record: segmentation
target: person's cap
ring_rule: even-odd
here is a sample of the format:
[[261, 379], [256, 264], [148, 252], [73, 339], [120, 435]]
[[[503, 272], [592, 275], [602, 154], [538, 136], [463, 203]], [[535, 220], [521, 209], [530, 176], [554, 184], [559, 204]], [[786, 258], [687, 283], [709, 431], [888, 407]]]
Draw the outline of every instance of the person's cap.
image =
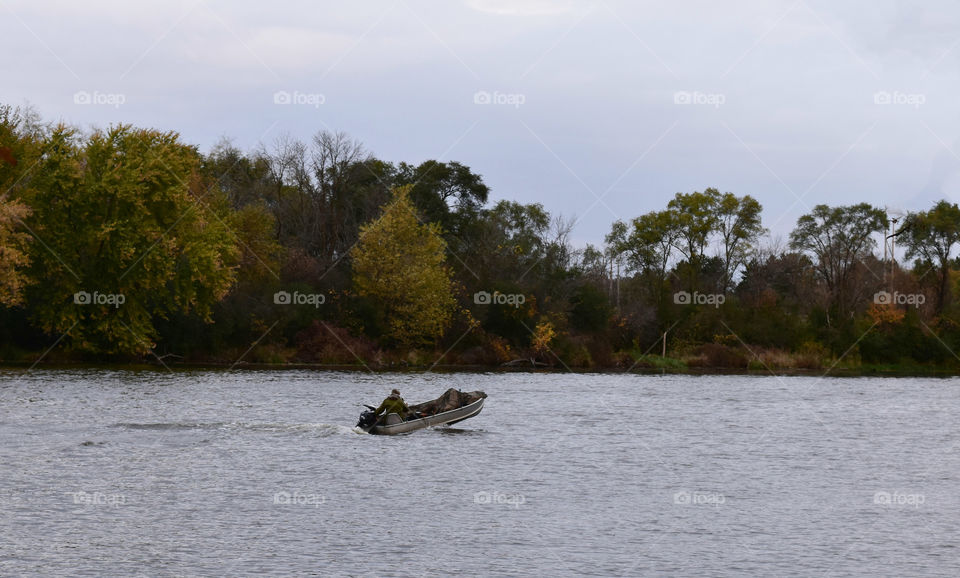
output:
[[393, 394], [400, 395], [400, 393], [398, 389], [393, 389], [391, 393]]

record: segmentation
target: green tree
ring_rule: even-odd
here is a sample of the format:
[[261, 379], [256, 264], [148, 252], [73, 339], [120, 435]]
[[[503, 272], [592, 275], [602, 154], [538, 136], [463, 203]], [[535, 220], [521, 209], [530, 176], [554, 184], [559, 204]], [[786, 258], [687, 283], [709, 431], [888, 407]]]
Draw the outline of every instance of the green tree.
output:
[[717, 227], [723, 249], [723, 277], [721, 290], [725, 291], [732, 288], [732, 279], [737, 270], [744, 265], [759, 236], [764, 233], [760, 216], [762, 208], [759, 202], [749, 195], [738, 197], [728, 191], [717, 199]]
[[372, 299], [379, 306], [388, 339], [403, 346], [417, 346], [432, 343], [441, 337], [450, 324], [456, 303], [452, 293], [451, 274], [445, 262], [445, 244], [438, 224], [420, 224], [410, 197], [410, 185], [396, 188], [393, 197], [379, 218], [361, 228], [360, 240], [351, 252], [354, 284], [358, 295]]
[[814, 265], [809, 256], [801, 253], [757, 250], [744, 267], [743, 276], [736, 290], [737, 300], [732, 302], [735, 307], [728, 322], [733, 330], [747, 342], [788, 349], [793, 349], [805, 341], [814, 338], [806, 330], [806, 320], [818, 289]]
[[216, 188], [206, 188], [198, 175], [200, 156], [194, 148], [180, 143], [178, 135], [120, 125], [81, 140], [74, 129], [60, 125], [53, 130], [36, 175], [23, 196], [34, 212], [28, 220], [41, 242], [32, 243], [30, 276], [45, 282], [34, 284], [27, 292], [34, 320], [48, 335], [69, 335], [71, 345], [81, 351], [100, 354], [144, 354], [152, 350], [157, 334], [153, 320], [175, 313], [190, 313], [208, 320], [212, 306], [226, 294], [233, 281], [237, 250], [224, 221], [229, 209]]
[[270, 198], [271, 188], [269, 180], [270, 174], [269, 159], [263, 155], [246, 155], [226, 138], [222, 138], [202, 160], [201, 172], [206, 180], [217, 183], [220, 190], [227, 198], [234, 209], [238, 210], [249, 205], [260, 205]]
[[446, 233], [452, 233], [455, 240], [460, 234], [463, 219], [475, 218], [479, 210], [488, 199], [489, 189], [483, 182], [481, 177], [475, 174], [466, 166], [454, 161], [447, 163], [432, 160], [428, 160], [415, 167], [406, 163], [400, 163], [395, 180], [396, 186], [412, 185], [410, 196], [415, 205], [421, 212], [427, 222], [438, 222]]
[[699, 273], [703, 266], [706, 248], [711, 235], [716, 229], [718, 221], [717, 209], [720, 198], [720, 192], [714, 188], [708, 188], [704, 192], [678, 193], [668, 204], [668, 210], [673, 212], [679, 236], [675, 247], [683, 254], [690, 266], [691, 275], [689, 290], [697, 289]]
[[461, 258], [468, 262], [479, 279], [485, 289], [497, 281], [534, 284], [544, 266], [549, 247], [550, 214], [539, 204], [524, 204], [502, 199], [490, 209], [482, 211], [476, 221], [477, 231], [471, 234], [476, 241], [471, 245], [469, 254]]
[[677, 214], [673, 211], [667, 210], [645, 214], [632, 220], [629, 226], [619, 221], [614, 223], [611, 232], [605, 240], [617, 255], [625, 255], [628, 270], [638, 272], [647, 280], [647, 289], [654, 303], [661, 304], [663, 289], [668, 273], [668, 266], [674, 249], [681, 235]]
[[578, 331], [591, 332], [600, 332], [606, 330], [610, 319], [613, 314], [613, 310], [607, 297], [602, 290], [591, 284], [583, 284], [575, 291], [571, 301], [571, 309], [569, 317], [570, 325]]
[[906, 233], [905, 240], [908, 258], [919, 257], [933, 264], [937, 272], [937, 290], [936, 313], [942, 312], [948, 303], [950, 294], [949, 285], [951, 254], [955, 245], [960, 244], [960, 207], [942, 200], [928, 211], [908, 214], [900, 231]]
[[815, 255], [817, 273], [826, 285], [831, 305], [843, 316], [852, 309], [854, 292], [852, 285], [855, 269], [872, 251], [876, 244], [873, 235], [884, 231], [889, 223], [885, 212], [866, 203], [833, 208], [823, 204], [815, 206], [812, 212], [799, 217], [796, 228], [790, 233], [790, 248]]

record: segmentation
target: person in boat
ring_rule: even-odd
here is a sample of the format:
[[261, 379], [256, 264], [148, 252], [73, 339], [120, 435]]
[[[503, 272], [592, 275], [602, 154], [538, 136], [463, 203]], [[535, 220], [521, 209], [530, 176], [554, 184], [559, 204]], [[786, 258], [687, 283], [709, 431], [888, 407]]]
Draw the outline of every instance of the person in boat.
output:
[[409, 408], [401, 396], [397, 389], [393, 389], [388, 397], [384, 399], [380, 405], [375, 411], [378, 420], [390, 413], [397, 413], [402, 419], [406, 420], [410, 412]]

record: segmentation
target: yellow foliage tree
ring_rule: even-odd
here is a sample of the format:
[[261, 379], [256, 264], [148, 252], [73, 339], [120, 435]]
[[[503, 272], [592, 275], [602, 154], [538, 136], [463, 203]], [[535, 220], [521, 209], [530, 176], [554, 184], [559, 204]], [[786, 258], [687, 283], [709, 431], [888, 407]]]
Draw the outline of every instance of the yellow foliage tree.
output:
[[15, 202], [0, 198], [0, 305], [12, 306], [20, 304], [22, 300], [22, 292], [26, 280], [21, 270], [29, 263], [25, 248], [29, 239], [27, 233], [17, 230], [17, 225], [30, 214], [26, 206]]
[[904, 311], [889, 304], [880, 304], [872, 303], [867, 312], [870, 318], [878, 325], [883, 326], [881, 327], [896, 325], [902, 322], [905, 316]]
[[550, 351], [549, 344], [556, 336], [556, 332], [553, 324], [549, 321], [542, 321], [536, 325], [532, 341], [532, 346], [535, 353], [539, 355], [544, 356]]
[[394, 188], [393, 199], [387, 204], [380, 218], [362, 227], [359, 241], [352, 251], [354, 285], [358, 295], [368, 297], [376, 302], [384, 316], [387, 328], [386, 337], [401, 345], [416, 346], [435, 342], [450, 325], [456, 304], [452, 292], [451, 274], [445, 263], [445, 244], [439, 226], [434, 223], [424, 225], [418, 221], [413, 203], [409, 197], [411, 186]]
[[29, 242], [31, 237], [22, 223], [32, 213], [25, 204], [18, 200], [20, 194], [30, 180], [28, 175], [42, 153], [41, 140], [42, 130], [36, 113], [30, 108], [17, 108], [0, 104], [0, 306], [15, 306], [24, 304], [23, 291], [30, 281], [24, 273], [29, 263]]

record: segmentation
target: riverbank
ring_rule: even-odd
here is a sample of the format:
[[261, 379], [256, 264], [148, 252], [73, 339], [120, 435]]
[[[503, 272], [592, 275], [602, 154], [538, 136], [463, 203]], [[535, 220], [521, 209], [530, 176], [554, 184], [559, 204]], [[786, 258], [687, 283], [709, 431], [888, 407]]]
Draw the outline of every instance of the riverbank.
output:
[[839, 357], [819, 346], [809, 346], [798, 352], [736, 344], [705, 343], [681, 345], [664, 357], [637, 350], [598, 353], [560, 348], [538, 355], [527, 352], [523, 356], [473, 347], [465, 351], [445, 351], [429, 349], [394, 350], [342, 347], [337, 350], [324, 349], [313, 355], [303, 355], [303, 351], [270, 346], [244, 351], [227, 350], [218, 355], [195, 355], [187, 357], [172, 354], [134, 359], [126, 357], [108, 357], [94, 358], [70, 351], [57, 350], [42, 352], [7, 350], [0, 355], [0, 367], [92, 367], [194, 369], [300, 370], [307, 369], [342, 371], [401, 372], [560, 372], [614, 374], [618, 373], [706, 375], [717, 374], [823, 376], [960, 376], [960, 364], [921, 364], [908, 360], [880, 364], [863, 362], [856, 348]]
[[216, 371], [300, 371], [305, 370], [341, 372], [398, 373], [474, 373], [481, 374], [503, 373], [564, 373], [610, 375], [614, 374], [707, 376], [712, 375], [834, 377], [941, 377], [946, 378], [960, 376], [960, 368], [937, 366], [863, 364], [858, 366], [841, 365], [818, 369], [790, 368], [740, 368], [697, 366], [693, 367], [683, 364], [681, 360], [667, 358], [659, 365], [638, 365], [631, 367], [568, 368], [559, 365], [547, 366], [462, 365], [452, 364], [413, 365], [407, 364], [383, 365], [355, 364], [265, 363], [245, 363], [231, 364], [211, 362], [191, 362], [149, 363], [141, 361], [131, 362], [45, 362], [35, 363], [0, 361], [0, 369], [24, 370], [41, 369], [110, 369], [136, 371], [165, 371], [182, 372], [211, 370]]

